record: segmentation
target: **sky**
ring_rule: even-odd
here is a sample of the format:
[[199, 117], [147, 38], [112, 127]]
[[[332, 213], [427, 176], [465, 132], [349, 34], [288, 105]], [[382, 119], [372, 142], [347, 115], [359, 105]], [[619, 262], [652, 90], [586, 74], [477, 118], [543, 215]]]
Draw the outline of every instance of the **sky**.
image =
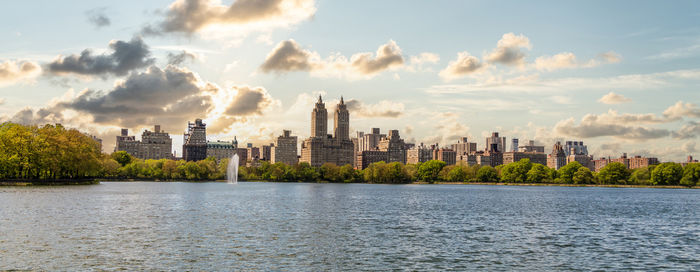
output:
[[120, 127], [139, 137], [141, 132], [157, 123], [173, 137], [175, 153], [181, 154], [182, 135], [189, 120], [205, 119], [209, 140], [231, 140], [235, 136], [240, 143], [267, 144], [288, 128], [302, 140], [310, 135], [310, 112], [321, 94], [331, 115], [341, 96], [349, 104], [352, 136], [358, 131], [398, 129], [407, 142], [447, 145], [466, 135], [483, 150], [486, 136], [497, 130], [508, 139], [517, 138], [523, 143], [533, 139], [548, 152], [556, 141], [582, 140], [596, 158], [623, 154], [659, 157], [663, 161], [683, 161], [700, 150], [700, 23], [700, 2], [696, 1], [499, 1], [341, 1], [313, 0], [247, 0], [77, 1], [16, 1], [0, 9], [0, 120], [31, 124], [60, 123], [103, 138], [105, 152], [111, 152]]

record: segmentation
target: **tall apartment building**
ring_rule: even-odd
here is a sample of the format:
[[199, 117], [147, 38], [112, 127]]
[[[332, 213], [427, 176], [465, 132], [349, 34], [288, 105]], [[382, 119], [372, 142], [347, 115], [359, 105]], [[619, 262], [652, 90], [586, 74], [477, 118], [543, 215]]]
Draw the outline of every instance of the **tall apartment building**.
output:
[[575, 161], [579, 163], [583, 166], [589, 168], [589, 170], [594, 171], [595, 171], [595, 164], [592, 156], [588, 155], [578, 154], [575, 154], [567, 156], [567, 164]]
[[499, 137], [499, 133], [497, 132], [493, 132], [491, 136], [486, 138], [486, 146], [485, 151], [497, 152], [501, 152], [501, 153], [506, 151], [506, 137]]
[[469, 142], [467, 137], [461, 137], [456, 144], [452, 144], [452, 150], [456, 151], [457, 156], [463, 156], [471, 154], [477, 152], [477, 144], [474, 142]]
[[271, 156], [272, 148], [274, 147], [274, 143], [270, 143], [269, 145], [263, 145], [261, 148], [261, 159], [267, 161], [271, 161]]
[[292, 166], [298, 164], [297, 147], [297, 136], [292, 136], [290, 130], [283, 130], [283, 134], [278, 137], [271, 151], [271, 163], [281, 162]]
[[325, 163], [332, 163], [340, 166], [348, 164], [353, 166], [354, 146], [349, 137], [349, 113], [342, 97], [336, 108], [334, 122], [334, 136], [327, 134], [327, 111], [320, 95], [319, 99], [311, 113], [311, 137], [302, 142], [301, 162], [306, 162], [315, 167], [319, 167]]
[[566, 143], [563, 148], [566, 155], [567, 156], [574, 154], [572, 155], [588, 155], [588, 153], [587, 146], [584, 145], [582, 141], [566, 141]]
[[511, 152], [518, 152], [519, 146], [519, 140], [518, 138], [514, 138], [512, 139], [511, 148]]
[[356, 158], [356, 164], [358, 169], [364, 169], [372, 163], [383, 161], [388, 163], [395, 162], [399, 162], [405, 164], [407, 156], [404, 140], [400, 138], [399, 131], [397, 130], [390, 130], [388, 136], [381, 139], [374, 150], [365, 150], [358, 152], [358, 156]]
[[654, 165], [659, 163], [658, 159], [654, 157], [649, 157], [635, 156], [631, 158], [627, 158], [627, 153], [623, 153], [621, 157], [617, 158], [601, 158], [593, 161], [594, 169], [597, 173], [608, 164], [613, 162], [617, 162], [621, 163], [629, 169], [634, 169], [647, 167], [650, 165]]
[[372, 128], [370, 133], [357, 132], [358, 145], [357, 149], [358, 153], [363, 151], [372, 150], [376, 150], [381, 140], [387, 136], [385, 134], [381, 134], [379, 128]]
[[248, 153], [248, 149], [246, 148], [239, 148], [241, 147], [235, 149], [235, 151], [239, 158], [239, 166], [245, 166], [249, 158]]
[[553, 147], [552, 152], [548, 155], [547, 162], [547, 166], [556, 170], [566, 165], [567, 163], [567, 157], [565, 152], [564, 151], [563, 147], [560, 142], [557, 142]]
[[218, 140], [214, 142], [212, 141], [207, 141], [206, 157], [213, 157], [219, 160], [226, 158], [230, 159], [236, 153], [237, 149], [237, 145], [234, 145], [233, 141], [222, 141]]
[[544, 165], [547, 165], [547, 154], [540, 152], [504, 152], [503, 155], [503, 164], [507, 164], [519, 161], [526, 158], [530, 160], [531, 163], [536, 163]]
[[260, 147], [253, 147], [251, 143], [250, 145], [247, 149], [248, 156], [248, 160], [259, 160], [261, 157]]
[[448, 165], [455, 165], [456, 163], [456, 155], [457, 153], [453, 150], [445, 148], [440, 148], [434, 151], [434, 156], [436, 160], [439, 160], [444, 162]]
[[531, 140], [530, 140], [527, 145], [521, 146], [519, 146], [520, 152], [537, 152], [544, 153], [545, 147], [543, 146], [539, 146], [535, 145], [535, 141]]
[[406, 164], [416, 164], [429, 161], [433, 159], [432, 155], [433, 155], [432, 149], [430, 147], [426, 146], [421, 142], [419, 145], [407, 150], [406, 153]]
[[136, 158], [143, 159], [172, 159], [172, 140], [168, 133], [160, 130], [160, 125], [154, 125], [154, 131], [145, 130], [142, 134], [141, 141], [137, 141], [134, 136], [128, 136], [128, 129], [121, 129], [121, 135], [116, 137], [115, 151], [125, 151]]
[[207, 152], [206, 131], [206, 124], [203, 123], [202, 119], [196, 119], [194, 123], [188, 121], [188, 128], [186, 132], [183, 136], [183, 159], [187, 161], [197, 161], [206, 159]]

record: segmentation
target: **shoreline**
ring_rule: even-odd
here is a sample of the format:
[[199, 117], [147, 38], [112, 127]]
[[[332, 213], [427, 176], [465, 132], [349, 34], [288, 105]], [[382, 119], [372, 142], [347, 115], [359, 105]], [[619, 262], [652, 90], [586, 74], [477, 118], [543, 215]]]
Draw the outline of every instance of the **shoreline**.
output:
[[[500, 182], [496, 183], [480, 182], [437, 182], [433, 183], [421, 182], [411, 182], [407, 183], [399, 183], [395, 184], [389, 183], [334, 183], [337, 184], [363, 184], [396, 185], [479, 185], [502, 186], [536, 186], [559, 187], [590, 187], [613, 188], [646, 188], [669, 189], [700, 189], [700, 186], [687, 187], [678, 185], [674, 186], [670, 185], [661, 185], [657, 186], [649, 185], [635, 185], [613, 184], [570, 184], [548, 183], [506, 183]], [[227, 182], [227, 180], [168, 180], [146, 179], [91, 179], [89, 180], [53, 180], [49, 181], [45, 180], [0, 180], [0, 187], [9, 186], [56, 186], [79, 185], [98, 185], [102, 182], [155, 182], [160, 183], [177, 182], [200, 183], [216, 182], [221, 183]], [[265, 182], [288, 183], [332, 183], [327, 181], [313, 182], [290, 182], [259, 180], [246, 180], [238, 182]]]

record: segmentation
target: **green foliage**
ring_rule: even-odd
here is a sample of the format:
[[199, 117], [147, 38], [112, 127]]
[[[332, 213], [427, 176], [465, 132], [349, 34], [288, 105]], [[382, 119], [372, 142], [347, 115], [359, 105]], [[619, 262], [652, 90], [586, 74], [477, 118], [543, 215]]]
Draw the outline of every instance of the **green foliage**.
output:
[[630, 173], [625, 165], [619, 162], [611, 162], [604, 167], [600, 170], [597, 176], [598, 182], [602, 184], [625, 184], [630, 176]]
[[656, 167], [654, 165], [646, 167], [634, 169], [630, 176], [628, 180], [628, 184], [643, 185], [651, 185], [651, 174], [652, 170]]
[[574, 175], [578, 170], [579, 168], [584, 167], [578, 162], [574, 161], [570, 163], [569, 163], [558, 170], [558, 175], [562, 182], [570, 184], [574, 183], [573, 179]]
[[691, 187], [696, 185], [700, 185], [700, 163], [688, 163], [684, 168], [683, 172], [683, 176], [680, 181], [680, 185]]
[[525, 183], [528, 179], [528, 172], [532, 169], [532, 164], [528, 158], [516, 162], [505, 165], [501, 168], [501, 181], [509, 183]]
[[419, 179], [426, 182], [434, 182], [438, 180], [438, 176], [442, 168], [446, 166], [445, 162], [438, 160], [431, 160], [421, 164], [418, 168], [417, 174]]
[[549, 171], [550, 169], [546, 166], [541, 164], [533, 163], [531, 169], [526, 173], [528, 183], [541, 183], [546, 181], [547, 180], [551, 179], [551, 175]]
[[595, 179], [594, 178], [593, 173], [586, 167], [580, 167], [576, 172], [574, 175], [572, 179], [574, 184], [593, 184]]
[[651, 181], [653, 185], [678, 185], [680, 181], [683, 176], [683, 170], [680, 164], [675, 163], [671, 162], [666, 162], [668, 163], [663, 163], [655, 167], [651, 174]]
[[477, 181], [482, 182], [498, 182], [499, 180], [497, 170], [490, 166], [481, 166], [477, 172], [476, 177]]
[[124, 166], [132, 162], [134, 158], [129, 154], [125, 151], [118, 151], [111, 154], [111, 158], [116, 161], [122, 166]]
[[461, 165], [455, 165], [447, 174], [447, 181], [456, 182], [462, 182], [467, 181], [467, 179], [469, 175], [469, 167]]

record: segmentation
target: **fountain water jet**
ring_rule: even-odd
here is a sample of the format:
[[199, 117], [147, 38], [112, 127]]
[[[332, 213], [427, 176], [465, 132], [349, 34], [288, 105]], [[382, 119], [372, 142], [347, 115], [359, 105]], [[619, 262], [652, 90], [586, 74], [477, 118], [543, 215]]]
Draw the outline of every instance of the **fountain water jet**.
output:
[[239, 163], [239, 156], [235, 153], [231, 158], [227, 167], [227, 179], [229, 184], [237, 184], [238, 173]]

